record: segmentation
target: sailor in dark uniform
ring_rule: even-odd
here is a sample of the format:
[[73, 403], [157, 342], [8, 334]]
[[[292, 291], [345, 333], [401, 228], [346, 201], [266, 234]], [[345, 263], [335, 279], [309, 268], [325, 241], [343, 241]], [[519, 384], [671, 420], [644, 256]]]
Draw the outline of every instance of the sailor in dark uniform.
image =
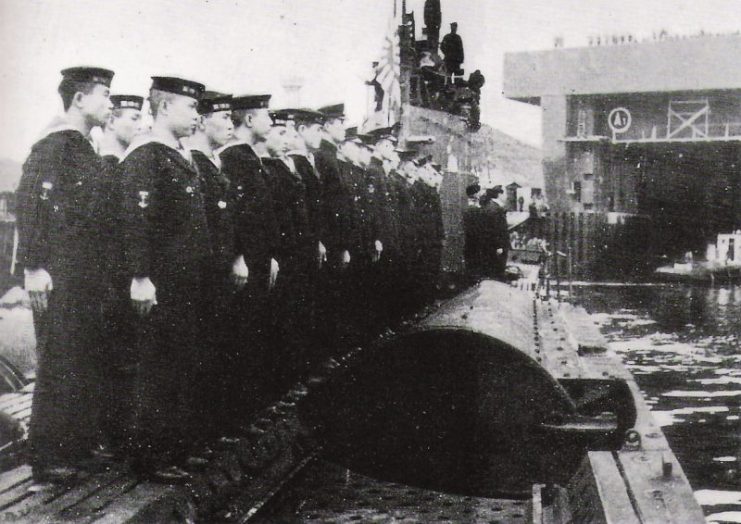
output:
[[311, 333], [309, 322], [311, 313], [308, 308], [309, 274], [314, 267], [316, 243], [309, 233], [309, 211], [306, 188], [293, 160], [288, 154], [296, 140], [294, 114], [288, 110], [271, 112], [273, 126], [265, 144], [270, 157], [263, 160], [271, 187], [279, 230], [278, 260], [281, 268], [280, 278], [276, 286], [274, 320], [277, 345], [273, 353], [275, 358], [271, 373], [280, 389], [276, 393], [281, 394], [286, 392], [294, 382], [302, 378], [311, 362], [307, 339]]
[[323, 242], [327, 250], [328, 263], [321, 275], [322, 282], [321, 286], [328, 291], [321, 295], [322, 301], [319, 307], [323, 330], [320, 334], [322, 345], [328, 349], [338, 348], [339, 327], [345, 323], [344, 309], [338, 310], [337, 305], [340, 301], [340, 290], [346, 277], [344, 273], [349, 266], [351, 259], [350, 247], [347, 243], [345, 213], [341, 207], [343, 201], [337, 196], [341, 191], [340, 167], [338, 157], [338, 145], [345, 139], [344, 114], [344, 104], [337, 104], [319, 108], [318, 111], [324, 116], [323, 135], [319, 150], [315, 153], [316, 165], [322, 181], [322, 196], [324, 225], [325, 225]]
[[479, 197], [481, 190], [479, 183], [474, 183], [466, 187], [466, 193], [468, 200], [468, 204], [463, 213], [464, 241], [464, 257], [466, 269], [466, 273], [475, 280], [481, 277], [483, 272], [480, 248], [481, 209], [479, 203]]
[[438, 281], [441, 263], [441, 253], [444, 236], [441, 201], [439, 193], [441, 178], [438, 171], [434, 168], [429, 158], [425, 157], [417, 161], [418, 175], [412, 186], [413, 201], [417, 216], [417, 250], [413, 264], [418, 276], [417, 280], [420, 305], [429, 305], [434, 300]]
[[[502, 185], [498, 185], [486, 190], [479, 199], [479, 207], [474, 204], [470, 205], [464, 213], [465, 247], [465, 252], [467, 272], [475, 279], [485, 278], [504, 279], [509, 247], [509, 236], [505, 210], [502, 203], [497, 201], [503, 193]], [[470, 200], [475, 200], [481, 189], [477, 184], [467, 187]]]
[[328, 252], [328, 260], [331, 268], [336, 269], [344, 268], [349, 264], [351, 255], [346, 240], [343, 225], [343, 213], [336, 207], [341, 204], [334, 196], [341, 184], [340, 179], [338, 153], [338, 145], [345, 139], [344, 116], [344, 104], [321, 107], [318, 111], [324, 115], [325, 119], [323, 126], [324, 135], [319, 150], [316, 154], [317, 167], [323, 182], [325, 213], [327, 229], [325, 233], [325, 242]]
[[326, 228], [323, 204], [322, 185], [320, 174], [316, 167], [315, 152], [319, 149], [323, 135], [322, 130], [324, 116], [317, 111], [302, 109], [291, 110], [295, 124], [294, 140], [289, 155], [303, 183], [307, 209], [307, 227], [306, 231], [309, 249], [310, 265], [308, 272], [307, 292], [305, 297], [308, 317], [307, 321], [311, 332], [307, 337], [306, 343], [308, 350], [308, 367], [313, 368], [321, 361], [325, 347], [321, 340], [321, 336], [324, 320], [320, 318], [320, 307], [328, 292], [322, 280], [322, 271], [326, 267], [327, 251], [323, 241]]
[[315, 154], [319, 149], [322, 139], [322, 126], [324, 122], [324, 117], [320, 112], [304, 109], [292, 110], [296, 133], [293, 147], [289, 154], [306, 188], [309, 217], [309, 233], [316, 242], [315, 260], [318, 269], [326, 260], [326, 247], [323, 242], [325, 225], [322, 214], [322, 202], [320, 174], [316, 167], [316, 161]]
[[136, 316], [130, 305], [129, 291], [130, 277], [126, 271], [120, 227], [122, 186], [120, 160], [131, 143], [142, 131], [142, 115], [143, 97], [135, 95], [112, 95], [113, 110], [104, 128], [99, 151], [105, 166], [99, 196], [102, 235], [100, 241], [104, 248], [104, 258], [107, 269], [107, 295], [103, 305], [105, 340], [105, 354], [102, 358], [104, 374], [101, 395], [101, 432], [100, 447], [96, 453], [102, 456], [124, 456], [132, 440], [134, 383], [136, 368], [136, 347], [135, 334]]
[[400, 145], [394, 150], [400, 158], [398, 168], [392, 171], [389, 177], [394, 198], [394, 207], [398, 222], [399, 234], [399, 270], [396, 287], [398, 296], [397, 303], [400, 317], [408, 317], [418, 309], [416, 298], [416, 288], [419, 278], [419, 268], [413, 264], [418, 250], [418, 241], [417, 234], [420, 221], [413, 199], [412, 185], [417, 178], [417, 166], [413, 161], [417, 154], [416, 150], [406, 145]]
[[78, 465], [98, 443], [100, 370], [102, 316], [99, 309], [105, 292], [104, 271], [100, 260], [98, 223], [96, 214], [98, 184], [102, 166], [90, 140], [90, 130], [106, 123], [112, 109], [108, 94], [113, 71], [96, 68], [72, 68], [62, 71], [63, 78], [58, 90], [63, 102], [64, 116], [52, 124], [34, 146], [24, 166], [18, 192], [19, 263], [24, 267], [26, 289], [30, 295], [37, 338], [37, 375], [30, 426], [31, 463], [35, 480], [61, 480], [73, 476]]
[[220, 159], [215, 152], [232, 139], [234, 130], [231, 111], [231, 96], [206, 90], [198, 105], [199, 124], [193, 136], [188, 139], [194, 165], [198, 173], [203, 193], [212, 259], [207, 276], [206, 300], [201, 352], [201, 362], [196, 399], [201, 405], [200, 437], [205, 441], [221, 436], [219, 432], [229, 414], [222, 411], [233, 393], [228, 387], [232, 382], [221, 379], [234, 373], [235, 365], [233, 358], [231, 339], [237, 322], [234, 309], [234, 294], [247, 283], [249, 275], [244, 257], [235, 253], [235, 233], [233, 219], [234, 203], [231, 197], [230, 181], [222, 172]]
[[338, 275], [336, 294], [337, 300], [335, 308], [343, 312], [344, 321], [337, 326], [340, 347], [362, 344], [362, 330], [358, 328], [364, 323], [366, 305], [362, 297], [360, 286], [364, 269], [369, 262], [363, 239], [362, 203], [365, 189], [365, 172], [359, 162], [361, 140], [355, 127], [347, 128], [345, 139], [339, 143], [338, 151], [339, 179], [334, 191], [335, 208], [340, 226], [340, 234], [337, 236], [351, 255], [350, 262]]
[[400, 239], [398, 218], [396, 214], [395, 197], [392, 193], [389, 178], [398, 164], [398, 154], [394, 151], [397, 140], [390, 127], [374, 129], [368, 133], [374, 145], [373, 152], [366, 174], [367, 189], [368, 226], [366, 236], [370, 241], [370, 248], [373, 265], [368, 287], [369, 291], [367, 299], [375, 313], [372, 329], [391, 325], [395, 322], [394, 311], [389, 307], [394, 298], [394, 281], [398, 273]]
[[136, 416], [137, 446], [134, 463], [135, 470], [161, 481], [182, 481], [189, 475], [179, 467], [192, 449], [195, 430], [192, 408], [192, 392], [202, 335], [201, 328], [207, 273], [212, 259], [203, 194], [199, 177], [193, 166], [190, 151], [183, 147], [180, 140], [193, 134], [199, 122], [197, 104], [205, 88], [201, 83], [170, 77], [153, 77], [149, 100], [154, 120], [151, 133], [143, 135], [133, 142], [122, 160], [124, 241], [129, 273], [132, 277], [130, 292], [133, 306], [142, 317], [140, 324], [139, 365], [136, 384], [137, 403]]
[[225, 377], [233, 394], [225, 407], [231, 414], [224, 429], [235, 436], [250, 414], [266, 404], [269, 400], [263, 392], [274, 386], [274, 382], [269, 374], [264, 372], [273, 348], [273, 335], [271, 327], [270, 292], [280, 277], [278, 261], [279, 233], [272, 192], [261, 157], [266, 154], [265, 142], [273, 124], [268, 109], [271, 95], [251, 95], [232, 98], [232, 119], [234, 126], [234, 138], [218, 152], [223, 172], [229, 180], [234, 204], [235, 247], [237, 255], [243, 255], [249, 273], [248, 282], [237, 298], [235, 304], [238, 325], [232, 340], [232, 357], [235, 363], [232, 373]]
[[482, 222], [480, 230], [481, 237], [479, 242], [482, 264], [483, 276], [498, 279], [504, 279], [510, 245], [509, 234], [504, 205], [499, 199], [504, 192], [501, 185], [497, 185], [491, 188], [487, 189], [480, 201], [481, 205], [481, 218]]

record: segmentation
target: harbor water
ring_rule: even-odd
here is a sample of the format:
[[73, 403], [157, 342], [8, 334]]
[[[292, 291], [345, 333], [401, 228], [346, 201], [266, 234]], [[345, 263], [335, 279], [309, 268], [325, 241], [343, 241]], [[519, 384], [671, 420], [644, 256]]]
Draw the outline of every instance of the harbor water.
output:
[[574, 285], [574, 299], [594, 314], [606, 336], [633, 374], [685, 471], [709, 522], [741, 522], [741, 364], [741, 286], [708, 287], [677, 284], [613, 285]]

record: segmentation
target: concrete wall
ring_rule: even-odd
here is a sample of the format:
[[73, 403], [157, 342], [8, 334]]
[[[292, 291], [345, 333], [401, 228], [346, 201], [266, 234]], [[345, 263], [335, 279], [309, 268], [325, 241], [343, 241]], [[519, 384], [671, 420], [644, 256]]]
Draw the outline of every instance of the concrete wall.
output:
[[505, 53], [503, 86], [505, 97], [534, 102], [546, 95], [575, 95], [655, 92], [741, 89], [741, 36], [709, 37], [623, 45], [558, 49], [535, 52]]

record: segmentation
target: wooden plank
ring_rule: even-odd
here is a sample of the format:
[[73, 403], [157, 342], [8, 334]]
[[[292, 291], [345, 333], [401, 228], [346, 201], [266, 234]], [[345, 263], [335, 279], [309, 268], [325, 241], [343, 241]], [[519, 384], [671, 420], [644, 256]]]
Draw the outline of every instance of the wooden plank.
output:
[[30, 410], [32, 404], [31, 399], [20, 399], [15, 405], [9, 406], [7, 410], [4, 410], [5, 413], [11, 416], [13, 416], [23, 411]]
[[124, 522], [130, 524], [140, 523], [145, 524], [159, 522], [194, 522], [196, 515], [195, 507], [186, 497], [182, 488], [150, 483], [141, 483], [134, 488], [112, 501], [112, 503], [103, 509], [102, 515], [97, 515], [86, 521], [98, 524], [120, 524]]
[[598, 495], [601, 501], [606, 524], [638, 524], [640, 521], [631, 502], [625, 483], [621, 475], [614, 458], [610, 452], [588, 452], [588, 458]]
[[26, 495], [3, 508], [3, 518], [11, 521], [38, 522], [32, 516], [34, 512], [39, 510], [45, 504], [53, 500], [74, 488], [76, 484], [72, 483], [68, 484], [51, 485], [42, 491], [29, 492], [26, 487]]
[[32, 478], [32, 468], [28, 465], [24, 465], [12, 470], [0, 473], [0, 494], [15, 486]]
[[[655, 524], [671, 522], [680, 522], [684, 524], [703, 524], [705, 520], [702, 510], [694, 497], [693, 491], [678, 461], [671, 451], [617, 451], [618, 463], [636, 511], [643, 524]], [[671, 474], [665, 478], [662, 473], [662, 462], [671, 463]]]
[[591, 316], [582, 307], [575, 307], [570, 304], [564, 304], [561, 308], [563, 319], [569, 331], [574, 337], [580, 352], [599, 351], [605, 351], [607, 348], [607, 342], [604, 336], [602, 335]]
[[6, 393], [0, 397], [0, 410], [2, 410], [9, 405], [11, 405], [19, 399], [24, 397], [27, 395], [23, 393]]
[[134, 476], [122, 477], [86, 498], [71, 506], [62, 511], [60, 515], [64, 520], [79, 519], [85, 516], [97, 514], [104, 508], [108, 506], [117, 498], [134, 489], [139, 482]]
[[26, 420], [31, 418], [30, 417], [32, 412], [32, 408], [31, 407], [27, 407], [27, 408], [19, 412], [13, 414], [12, 417], [17, 420], [22, 421]]
[[22, 409], [31, 405], [31, 400], [29, 395], [23, 395], [25, 396], [14, 399], [1, 409], [1, 411], [7, 414], [11, 415], [15, 410], [16, 412], [19, 408]]
[[[28, 490], [34, 482], [30, 479], [28, 479], [20, 483], [0, 494], [0, 512], [12, 506], [27, 497], [31, 496], [33, 494]], [[3, 519], [2, 514], [0, 514], [0, 519]]]
[[57, 498], [47, 501], [43, 505], [36, 507], [33, 512], [26, 517], [34, 522], [53, 524], [62, 520], [60, 513], [68, 508], [89, 497], [95, 493], [113, 483], [122, 477], [122, 471], [108, 471], [90, 478], [80, 484], [75, 486], [71, 489]]
[[545, 485], [536, 483], [537, 484], [533, 484], [532, 491], [532, 505], [531, 524], [544, 524], [543, 514], [542, 493], [542, 489]]

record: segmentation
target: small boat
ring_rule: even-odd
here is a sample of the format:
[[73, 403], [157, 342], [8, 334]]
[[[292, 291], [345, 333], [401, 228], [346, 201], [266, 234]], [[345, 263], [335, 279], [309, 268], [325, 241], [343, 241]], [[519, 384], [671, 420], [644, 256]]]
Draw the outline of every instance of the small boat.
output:
[[741, 281], [741, 231], [735, 231], [734, 233], [718, 234], [716, 244], [708, 244], [705, 260], [694, 260], [691, 251], [686, 254], [683, 261], [670, 265], [662, 266], [655, 270], [655, 275], [663, 280], [686, 282], [711, 282], [719, 281], [724, 282]]

